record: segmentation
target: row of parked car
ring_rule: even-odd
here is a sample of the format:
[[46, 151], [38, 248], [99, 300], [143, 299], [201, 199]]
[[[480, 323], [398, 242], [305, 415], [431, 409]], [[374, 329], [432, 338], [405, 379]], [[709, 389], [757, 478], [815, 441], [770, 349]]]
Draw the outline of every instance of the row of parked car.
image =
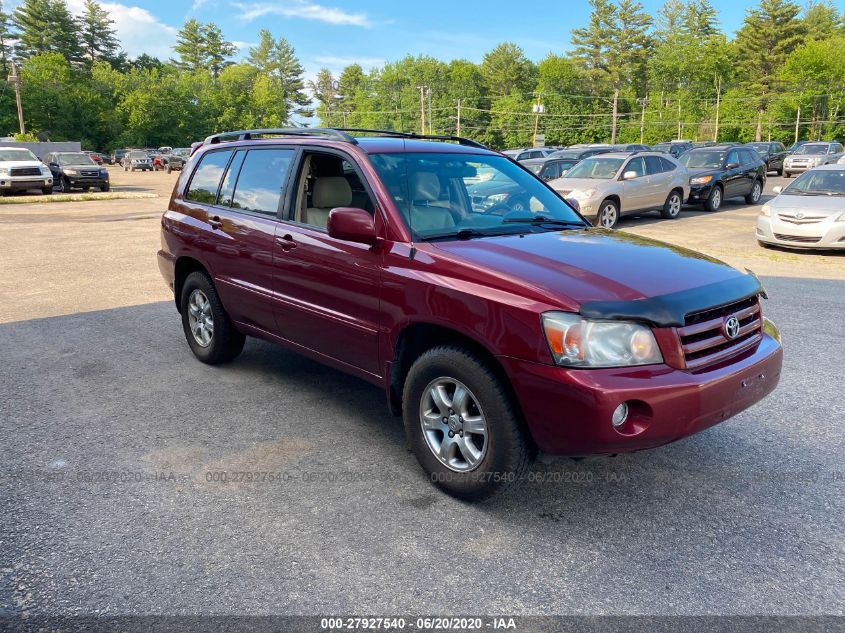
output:
[[112, 164], [119, 164], [127, 171], [157, 171], [161, 170], [170, 173], [175, 170], [181, 170], [190, 156], [191, 148], [174, 148], [166, 146], [155, 149], [125, 149], [115, 150], [112, 155]]
[[[641, 144], [619, 145], [580, 145], [567, 148], [541, 148], [545, 156], [523, 158], [520, 162], [536, 174], [595, 223], [606, 228], [614, 228], [623, 215], [657, 210], [666, 218], [677, 218], [684, 203], [699, 204], [709, 211], [717, 211], [725, 199], [743, 197], [749, 205], [757, 203], [761, 197], [767, 174], [772, 171], [790, 177], [818, 166], [845, 160], [843, 146], [837, 142], [802, 142], [788, 150], [779, 142], [736, 144], [692, 143], [685, 141], [673, 141], [650, 148]], [[503, 196], [505, 183], [483, 182], [474, 185], [477, 197], [488, 195]], [[526, 208], [527, 201], [516, 201], [516, 208]], [[514, 155], [518, 161], [525, 154], [524, 150]]]
[[36, 157], [29, 149], [17, 147], [0, 147], [0, 193], [4, 196], [17, 191], [32, 190], [39, 190], [46, 195], [52, 194], [54, 187], [58, 187], [62, 192], [67, 193], [75, 189], [109, 191], [110, 187], [108, 169], [97, 163], [87, 152], [52, 152], [44, 156], [43, 161]]

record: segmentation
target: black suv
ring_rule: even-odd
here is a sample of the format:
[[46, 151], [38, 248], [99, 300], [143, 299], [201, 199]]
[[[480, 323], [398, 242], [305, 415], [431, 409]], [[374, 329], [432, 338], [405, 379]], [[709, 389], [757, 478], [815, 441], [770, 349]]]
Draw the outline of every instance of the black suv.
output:
[[690, 175], [690, 203], [702, 203], [707, 211], [717, 211], [725, 199], [743, 196], [748, 204], [756, 204], [761, 197], [766, 178], [765, 163], [756, 151], [746, 146], [728, 145], [718, 145], [710, 147], [689, 150], [678, 159], [687, 168]]
[[779, 176], [783, 176], [784, 160], [787, 155], [787, 149], [781, 142], [751, 142], [746, 144], [757, 152], [762, 160], [765, 162], [767, 172], [776, 171]]
[[670, 141], [666, 142], [662, 142], [657, 144], [652, 147], [652, 151], [667, 153], [676, 158], [678, 158], [686, 152], [693, 149], [693, 143], [689, 141]]
[[110, 190], [109, 174], [107, 169], [99, 165], [87, 154], [83, 152], [53, 152], [46, 155], [43, 160], [48, 166], [53, 176], [54, 185], [58, 185], [62, 192], [68, 193], [74, 188], [84, 190], [98, 188], [104, 192]]

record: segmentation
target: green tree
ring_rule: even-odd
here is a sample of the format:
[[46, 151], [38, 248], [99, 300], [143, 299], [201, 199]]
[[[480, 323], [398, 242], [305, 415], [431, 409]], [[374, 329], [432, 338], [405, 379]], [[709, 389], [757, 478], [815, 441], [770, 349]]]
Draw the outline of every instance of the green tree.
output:
[[290, 124], [295, 116], [310, 116], [312, 112], [309, 108], [310, 99], [305, 90], [304, 70], [295, 53], [293, 46], [284, 38], [274, 39], [269, 31], [263, 29], [259, 35], [259, 44], [249, 50], [249, 62], [262, 73], [271, 78], [275, 83], [279, 100], [283, 107], [285, 114], [282, 118], [282, 123]]
[[8, 73], [9, 66], [8, 64], [12, 51], [9, 43], [10, 35], [10, 16], [3, 9], [3, 4], [0, 0], [0, 70], [5, 78]]
[[536, 69], [533, 63], [525, 57], [523, 50], [513, 42], [504, 42], [485, 54], [481, 66], [481, 70], [487, 83], [487, 87], [491, 94], [502, 96], [516, 92], [522, 94], [528, 93], [532, 91], [536, 77]]
[[775, 74], [790, 53], [802, 43], [804, 32], [804, 26], [799, 18], [800, 6], [788, 0], [761, 0], [760, 6], [748, 10], [742, 27], [737, 34], [736, 43], [738, 66], [743, 69], [746, 86], [753, 92], [759, 95], [757, 103], [757, 124], [755, 140], [759, 141], [762, 137], [762, 127], [766, 109], [773, 92]]
[[77, 34], [77, 26], [68, 9], [64, 0], [24, 0], [26, 1], [15, 9], [12, 20], [18, 31], [17, 35], [16, 54], [23, 59], [43, 53], [58, 52], [70, 61], [78, 61], [80, 57], [80, 46]]
[[314, 80], [308, 81], [308, 87], [319, 104], [316, 113], [323, 125], [330, 127], [333, 125], [337, 126], [339, 124], [331, 119], [334, 114], [339, 101], [338, 96], [338, 83], [328, 68], [321, 68], [318, 72]]
[[205, 43], [205, 39], [203, 25], [193, 17], [185, 22], [182, 28], [178, 31], [176, 44], [173, 48], [179, 59], [176, 64], [178, 68], [190, 71], [196, 71], [204, 67], [206, 62]]
[[834, 5], [829, 1], [810, 2], [804, 9], [801, 20], [808, 39], [820, 40], [829, 38], [835, 36], [843, 30], [842, 17]]
[[219, 27], [212, 23], [207, 23], [202, 29], [204, 60], [204, 64], [211, 72], [213, 77], [217, 77], [222, 69], [231, 63], [229, 60], [237, 51], [237, 47], [233, 44], [225, 39], [222, 32]]
[[85, 0], [84, 12], [80, 20], [80, 38], [84, 56], [90, 63], [99, 59], [110, 60], [116, 60], [119, 50], [119, 43], [109, 14], [94, 0]]

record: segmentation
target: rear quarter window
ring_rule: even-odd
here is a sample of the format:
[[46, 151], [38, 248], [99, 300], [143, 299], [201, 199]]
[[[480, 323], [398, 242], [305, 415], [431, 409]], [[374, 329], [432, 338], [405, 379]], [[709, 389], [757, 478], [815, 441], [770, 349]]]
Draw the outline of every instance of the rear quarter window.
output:
[[232, 150], [209, 152], [203, 155], [192, 177], [184, 199], [203, 204], [214, 204], [223, 174], [232, 154]]

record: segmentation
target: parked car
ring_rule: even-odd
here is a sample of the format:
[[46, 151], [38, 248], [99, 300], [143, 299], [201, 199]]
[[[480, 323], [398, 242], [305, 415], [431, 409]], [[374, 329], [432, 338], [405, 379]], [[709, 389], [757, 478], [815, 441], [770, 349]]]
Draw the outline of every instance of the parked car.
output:
[[[339, 130], [299, 129], [229, 133], [209, 137], [191, 158], [189, 177], [180, 178], [162, 222], [158, 265], [174, 296], [188, 346], [200, 361], [214, 365], [238, 356], [248, 334], [279, 343], [382, 387], [392, 410], [403, 416], [408, 443], [435, 486], [470, 501], [486, 498], [519, 479], [537, 450], [560, 454], [616, 453], [658, 446], [710, 427], [754, 404], [774, 389], [781, 373], [782, 350], [776, 328], [760, 314], [761, 283], [753, 274], [648, 238], [595, 229], [540, 180], [505, 157], [463, 138], [454, 146], [399, 132], [354, 138]], [[518, 183], [531, 208], [496, 216], [471, 208], [464, 181], [484, 167]], [[373, 429], [347, 419], [347, 433], [374, 433]], [[388, 451], [387, 443], [369, 443], [373, 451]], [[372, 455], [375, 463], [388, 464], [388, 458]]]
[[563, 198], [576, 200], [581, 213], [596, 225], [608, 229], [614, 228], [622, 215], [659, 209], [663, 217], [671, 219], [678, 217], [689, 190], [686, 171], [673, 157], [653, 152], [609, 152], [582, 160], [568, 171], [566, 175], [549, 183]]
[[152, 162], [154, 171], [163, 170], [170, 174], [173, 170], [181, 170], [184, 164], [190, 156], [190, 148], [176, 148], [167, 153], [162, 154], [155, 157]]
[[636, 143], [631, 143], [627, 144], [617, 144], [612, 146], [612, 151], [651, 151], [651, 148], [647, 145]]
[[521, 162], [525, 167], [534, 173], [543, 180], [548, 181], [558, 178], [565, 174], [571, 167], [577, 164], [578, 160], [573, 158], [554, 158], [549, 157], [540, 159], [531, 159]]
[[532, 148], [526, 149], [517, 154], [514, 160], [519, 162], [532, 159], [544, 158], [558, 150], [551, 148], [544, 148]]
[[34, 189], [38, 189], [44, 194], [51, 195], [53, 188], [53, 178], [50, 169], [43, 164], [29, 149], [16, 147], [0, 147], [0, 195], [8, 195], [13, 192]]
[[845, 249], [845, 165], [829, 164], [805, 172], [785, 188], [775, 187], [776, 197], [763, 205], [757, 220], [757, 240], [762, 245], [778, 245], [792, 248], [811, 249]]
[[134, 171], [138, 170], [147, 171], [147, 170], [152, 171], [152, 161], [148, 153], [142, 150], [131, 150], [126, 154], [125, 154], [121, 163], [125, 171]]
[[158, 153], [163, 154], [170, 154], [173, 150], [173, 148], [169, 146], [163, 146], [158, 148]]
[[88, 155], [93, 161], [99, 165], [102, 165], [104, 162], [103, 156], [98, 153], [93, 151], [83, 151], [83, 153]]
[[765, 164], [767, 173], [775, 170], [779, 176], [783, 175], [784, 167], [784, 161], [787, 155], [787, 151], [784, 145], [779, 142], [752, 142], [745, 144], [757, 152]]
[[787, 151], [789, 155], [790, 154], [794, 153], [799, 148], [803, 145], [809, 142], [810, 141], [797, 141], [790, 146]]
[[564, 159], [573, 159], [579, 161], [585, 158], [596, 155], [606, 153], [613, 150], [611, 146], [601, 146], [597, 147], [571, 147], [564, 150], [559, 150], [549, 155], [549, 158]]
[[698, 141], [692, 143], [692, 148], [711, 147], [717, 145], [717, 143], [713, 141]]
[[62, 192], [68, 193], [75, 189], [89, 190], [97, 188], [104, 192], [110, 190], [109, 174], [107, 169], [99, 165], [87, 154], [83, 152], [54, 152], [46, 154], [44, 161], [52, 173], [54, 184], [58, 184]]
[[693, 148], [693, 143], [690, 141], [670, 141], [666, 142], [662, 142], [652, 146], [652, 150], [658, 152], [667, 153], [677, 158]]
[[786, 157], [783, 169], [785, 178], [790, 178], [793, 174], [801, 173], [819, 166], [837, 162], [843, 155], [843, 145], [837, 142], [810, 142], [802, 145], [793, 153]]
[[123, 159], [130, 150], [128, 149], [115, 149], [112, 154], [112, 164], [119, 165], [123, 165]]
[[725, 199], [743, 196], [748, 204], [756, 204], [761, 197], [766, 179], [765, 164], [755, 150], [742, 145], [718, 145], [711, 147], [691, 150], [682, 155], [679, 160], [688, 169], [690, 190], [688, 202], [702, 204], [707, 211], [717, 211]]

